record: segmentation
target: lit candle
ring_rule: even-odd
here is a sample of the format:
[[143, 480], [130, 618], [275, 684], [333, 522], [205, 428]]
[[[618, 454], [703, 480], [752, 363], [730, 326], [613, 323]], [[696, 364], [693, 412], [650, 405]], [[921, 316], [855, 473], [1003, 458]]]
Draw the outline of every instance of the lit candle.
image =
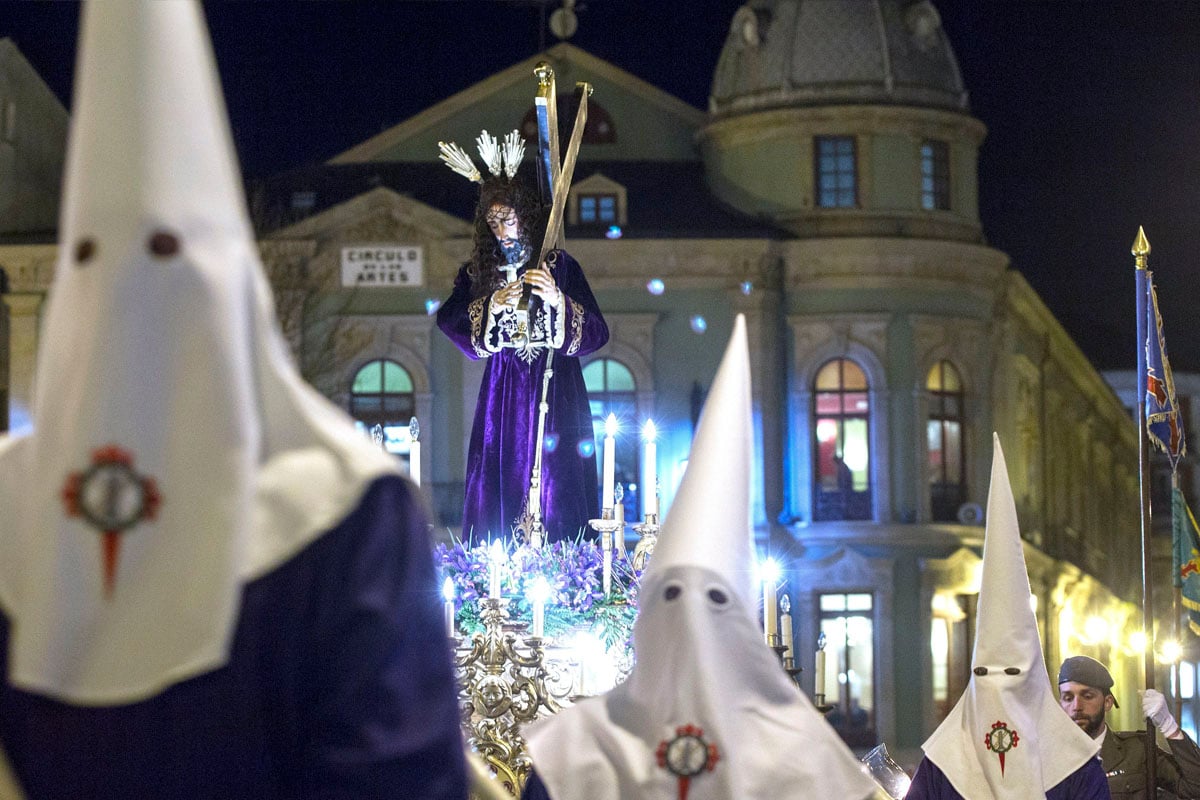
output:
[[790, 615], [791, 603], [789, 596], [785, 593], [780, 599], [780, 607], [782, 612], [780, 620], [780, 625], [782, 640], [782, 645], [786, 648], [784, 652], [785, 657], [790, 656], [794, 657], [793, 644], [792, 616]]
[[823, 630], [818, 638], [815, 662], [814, 689], [814, 694], [824, 697], [825, 692], [826, 670], [826, 654], [824, 649], [826, 642], [826, 636]]
[[545, 604], [550, 594], [550, 586], [544, 577], [539, 577], [534, 582], [530, 590], [530, 597], [532, 608], [532, 637], [542, 638], [544, 634], [544, 618]]
[[505, 556], [504, 550], [500, 540], [493, 540], [489, 554], [489, 567], [488, 571], [489, 581], [489, 598], [498, 600], [501, 596], [501, 571]]
[[409, 424], [410, 440], [409, 467], [409, 478], [419, 487], [421, 484], [421, 444], [419, 440], [420, 428], [417, 418], [412, 416]]
[[454, 591], [454, 585], [451, 578], [447, 576], [444, 581], [442, 591], [444, 602], [444, 607], [445, 623], [448, 637], [453, 638], [456, 636]]
[[778, 632], [778, 617], [777, 594], [778, 566], [774, 559], [769, 558], [762, 564], [762, 583], [764, 614], [764, 631], [768, 645], [774, 645]]
[[603, 472], [602, 507], [604, 511], [611, 512], [614, 502], [615, 462], [615, 434], [617, 430], [617, 421], [615, 415], [610, 413], [605, 424], [605, 439], [603, 457]]
[[656, 427], [652, 420], [648, 420], [643, 428], [645, 472], [643, 482], [643, 520], [658, 514], [657, 489], [657, 463], [656, 442], [657, 434]]

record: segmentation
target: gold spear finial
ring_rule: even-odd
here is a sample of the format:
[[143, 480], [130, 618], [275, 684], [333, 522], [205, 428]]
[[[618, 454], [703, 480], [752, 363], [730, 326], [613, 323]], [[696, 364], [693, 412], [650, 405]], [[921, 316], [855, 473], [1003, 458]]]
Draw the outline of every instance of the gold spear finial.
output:
[[1151, 246], [1146, 237], [1142, 226], [1139, 225], [1138, 232], [1131, 249], [1131, 253], [1135, 258], [1135, 265], [1137, 269], [1144, 269], [1147, 267], [1148, 257], [1151, 251]]

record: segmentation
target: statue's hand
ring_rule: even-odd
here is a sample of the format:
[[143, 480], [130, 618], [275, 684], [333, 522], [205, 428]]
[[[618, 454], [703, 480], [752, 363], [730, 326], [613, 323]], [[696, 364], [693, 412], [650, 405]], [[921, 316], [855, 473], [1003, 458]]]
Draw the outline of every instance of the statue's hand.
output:
[[547, 267], [543, 266], [536, 269], [527, 270], [523, 277], [525, 283], [532, 287], [532, 292], [543, 300], [547, 305], [558, 306], [562, 303], [562, 293], [558, 288]]
[[523, 282], [518, 280], [504, 286], [494, 292], [493, 297], [498, 304], [510, 307], [515, 308], [521, 296], [523, 289]]

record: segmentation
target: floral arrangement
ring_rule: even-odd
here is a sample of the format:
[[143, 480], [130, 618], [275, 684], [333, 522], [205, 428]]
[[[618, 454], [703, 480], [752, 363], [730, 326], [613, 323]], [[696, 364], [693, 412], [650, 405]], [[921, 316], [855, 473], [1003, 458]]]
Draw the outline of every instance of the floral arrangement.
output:
[[[573, 540], [562, 540], [539, 548], [502, 542], [501, 595], [509, 600], [508, 613], [514, 621], [529, 624], [532, 618], [531, 590], [541, 577], [550, 589], [544, 612], [545, 639], [553, 640], [579, 630], [589, 630], [603, 642], [606, 648], [629, 648], [633, 623], [636, 618], [638, 578], [622, 548], [613, 549], [611, 592], [605, 598], [602, 585], [603, 553], [598, 543], [580, 538]], [[438, 544], [435, 549], [435, 559], [443, 576], [451, 579], [455, 591], [456, 625], [467, 637], [483, 630], [477, 600], [488, 595], [493, 543], [455, 540], [452, 544]]]

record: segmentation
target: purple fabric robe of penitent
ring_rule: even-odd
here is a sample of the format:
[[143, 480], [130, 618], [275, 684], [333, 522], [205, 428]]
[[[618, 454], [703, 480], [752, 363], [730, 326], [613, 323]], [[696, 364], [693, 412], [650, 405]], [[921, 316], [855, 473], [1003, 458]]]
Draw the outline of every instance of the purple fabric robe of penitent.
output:
[[[41, 799], [278, 800], [297, 798], [411, 798], [461, 800], [467, 793], [464, 762], [445, 754], [462, 752], [454, 678], [435, 593], [427, 520], [409, 484], [394, 475], [377, 479], [345, 520], [277, 568], [245, 586], [228, 662], [220, 669], [183, 681], [144, 701], [118, 706], [76, 706], [15, 689], [6, 682], [0, 689], [0, 738], [28, 797]], [[7, 675], [9, 620], [0, 616], [0, 674]]]
[[[1046, 792], [1046, 800], [1109, 800], [1110, 796], [1107, 782], [1101, 760], [1097, 757], [1091, 759], [1069, 776]], [[919, 764], [905, 800], [963, 800], [963, 796], [955, 790], [948, 779], [934, 763], [926, 757]]]
[[[442, 331], [471, 359], [488, 359], [477, 402], [468, 454], [462, 536], [507, 535], [526, 508], [547, 350], [543, 349], [528, 361], [514, 348], [496, 349], [487, 325], [489, 296], [473, 297], [465, 265], [458, 273], [452, 294], [439, 309], [437, 320]], [[543, 443], [541, 510], [549, 541], [572, 537], [586, 529], [588, 520], [598, 517], [599, 502], [595, 448], [589, 402], [578, 358], [594, 352], [608, 341], [608, 329], [579, 263], [561, 250], [552, 271], [556, 284], [565, 296], [562, 318], [552, 322], [564, 331], [562, 346], [554, 354]]]

